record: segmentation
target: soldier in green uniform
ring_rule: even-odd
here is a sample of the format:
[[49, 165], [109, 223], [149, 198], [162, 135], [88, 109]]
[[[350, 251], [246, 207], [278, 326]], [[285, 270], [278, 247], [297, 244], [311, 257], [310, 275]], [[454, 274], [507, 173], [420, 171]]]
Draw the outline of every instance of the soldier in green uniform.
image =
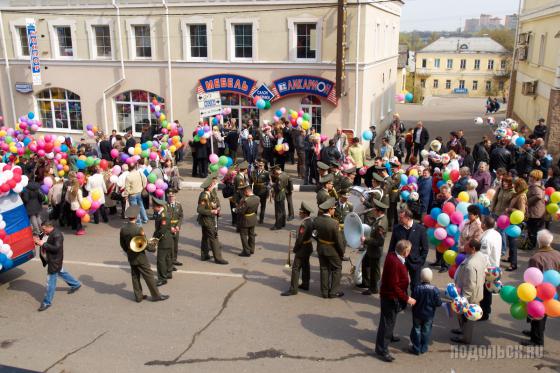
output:
[[[313, 250], [312, 240], [313, 226], [313, 220], [311, 217], [312, 210], [306, 202], [302, 202], [300, 208], [299, 215], [302, 220], [298, 230], [293, 250], [295, 254], [294, 260], [292, 264], [292, 268], [290, 288], [288, 291], [281, 293], [282, 296], [287, 296], [296, 295], [298, 292], [298, 288], [304, 290], [309, 290], [310, 272], [310, 264], [309, 260]], [[301, 272], [302, 280], [302, 284], [299, 286], [300, 270]]]
[[257, 168], [252, 174], [253, 193], [260, 198], [260, 210], [258, 223], [262, 224], [264, 219], [266, 208], [267, 198], [269, 197], [270, 189], [270, 177], [269, 172], [265, 170], [265, 162], [262, 158], [257, 161]]
[[353, 211], [353, 207], [352, 203], [348, 202], [350, 195], [348, 190], [341, 190], [340, 192], [339, 199], [336, 204], [335, 211], [335, 219], [338, 221], [341, 232], [344, 227], [344, 220], [349, 213]]
[[356, 167], [352, 167], [347, 169], [343, 169], [342, 172], [343, 178], [341, 184], [341, 188], [342, 190], [346, 189], [350, 189], [354, 184], [356, 173]]
[[[340, 169], [341, 168], [339, 163], [335, 161], [332, 161], [330, 167], [329, 171], [333, 178], [333, 186], [334, 190], [338, 193], [342, 190], [342, 184], [344, 177]], [[335, 197], [335, 199], [339, 199], [337, 198]]]
[[125, 215], [128, 221], [120, 230], [120, 246], [126, 254], [131, 268], [131, 272], [133, 289], [136, 302], [140, 302], [148, 297], [143, 294], [142, 286], [140, 280], [141, 275], [144, 279], [152, 297], [152, 301], [162, 301], [168, 299], [169, 295], [161, 295], [157, 287], [155, 279], [148, 260], [145, 250], [137, 252], [131, 250], [130, 245], [132, 238], [138, 236], [145, 236], [143, 228], [137, 225], [136, 222], [140, 209], [139, 205], [132, 205], [125, 211]]
[[369, 211], [364, 214], [364, 223], [371, 226], [374, 222], [376, 218], [374, 208], [375, 207], [374, 200], [380, 201], [388, 205], [389, 201], [389, 196], [386, 192], [384, 188], [384, 179], [381, 175], [377, 173], [372, 173], [372, 192], [368, 194], [368, 199], [362, 199], [362, 202]]
[[319, 257], [320, 269], [321, 294], [323, 298], [332, 298], [341, 297], [345, 294], [339, 290], [342, 266], [342, 259], [344, 255], [344, 244], [339, 230], [338, 223], [333, 217], [334, 216], [336, 200], [334, 198], [330, 198], [319, 206], [320, 211], [320, 215], [314, 219], [314, 229], [317, 233], [317, 252]]
[[[329, 174], [329, 166], [323, 162], [319, 161], [318, 160], [317, 164], [319, 176], [319, 180]], [[320, 181], [319, 181], [316, 188], [316, 192], [318, 192], [322, 187]]]
[[[238, 171], [234, 179], [234, 190], [233, 201], [236, 208], [243, 197], [243, 193], [240, 188], [244, 187], [245, 185], [249, 185], [249, 177], [247, 173], [248, 166], [248, 162], [242, 161], [238, 166]], [[234, 213], [233, 209], [231, 213], [235, 215], [235, 220], [237, 228], [237, 232], [239, 232], [239, 220], [237, 214], [237, 208]]]
[[176, 195], [175, 197], [176, 190], [170, 189], [168, 192], [168, 198], [169, 202], [167, 207], [171, 217], [170, 219], [172, 236], [173, 236], [174, 245], [172, 255], [173, 263], [173, 270], [176, 270], [175, 266], [182, 266], [182, 263], [177, 260], [178, 254], [178, 249], [181, 226], [183, 219], [183, 209], [181, 204], [176, 201]]
[[167, 283], [167, 280], [172, 278], [172, 254], [174, 243], [171, 227], [171, 215], [167, 205], [166, 201], [156, 198], [152, 198], [153, 202], [153, 207], [155, 218], [155, 231], [153, 237], [158, 238], [159, 239], [157, 251], [157, 269], [158, 277], [157, 286], [161, 286]]
[[199, 194], [197, 209], [198, 216], [197, 221], [202, 228], [201, 251], [201, 260], [206, 261], [210, 259], [209, 250], [212, 250], [215, 263], [224, 265], [229, 263], [222, 258], [221, 245], [218, 239], [217, 220], [220, 214], [220, 206], [218, 197], [215, 188], [217, 184], [217, 176], [211, 175], [200, 185], [204, 190]]
[[291, 222], [294, 218], [294, 212], [292, 195], [293, 191], [293, 183], [291, 178], [288, 174], [284, 174], [289, 177], [288, 178], [288, 185], [286, 189], [286, 197], [288, 208], [288, 215], [287, 220]]
[[333, 176], [329, 174], [321, 178], [320, 181], [322, 187], [317, 193], [316, 198], [317, 206], [319, 206], [330, 198], [331, 198], [331, 194], [333, 189]]
[[387, 205], [377, 200], [373, 200], [374, 206], [373, 210], [375, 217], [375, 221], [373, 222], [371, 232], [369, 237], [362, 237], [362, 241], [366, 248], [366, 252], [362, 260], [362, 283], [359, 287], [368, 288], [361, 294], [366, 295], [377, 294], [379, 291], [378, 285], [381, 277], [380, 259], [383, 253], [383, 249], [386, 235], [388, 231], [388, 221], [384, 211], [389, 207]]
[[274, 182], [272, 192], [272, 198], [274, 198], [275, 212], [275, 222], [274, 226], [269, 229], [273, 230], [277, 230], [281, 229], [285, 226], [286, 222], [286, 191], [288, 187], [289, 181], [289, 176], [281, 170], [280, 165], [276, 165], [272, 168], [274, 175]]
[[240, 234], [242, 246], [242, 252], [238, 255], [241, 256], [248, 257], [255, 252], [255, 227], [257, 223], [257, 215], [256, 215], [260, 201], [259, 197], [254, 195], [250, 186], [248, 185], [241, 187], [241, 191], [245, 194], [243, 198], [240, 202], [237, 211], [239, 220]]

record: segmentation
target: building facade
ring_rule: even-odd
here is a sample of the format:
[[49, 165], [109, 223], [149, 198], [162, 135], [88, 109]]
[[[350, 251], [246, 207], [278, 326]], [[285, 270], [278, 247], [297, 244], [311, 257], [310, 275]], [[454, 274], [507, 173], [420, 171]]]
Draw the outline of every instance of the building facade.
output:
[[544, 118], [549, 125], [548, 148], [557, 154], [560, 141], [560, 2], [553, 0], [525, 0], [519, 18], [519, 27], [517, 32], [516, 55], [515, 63], [512, 75], [512, 86], [510, 92], [510, 101], [508, 107], [508, 115], [523, 123], [533, 128], [539, 118]]
[[480, 22], [478, 18], [472, 18], [470, 19], [466, 19], [465, 22], [464, 29], [463, 31], [467, 33], [474, 33], [479, 31], [480, 27]]
[[517, 14], [513, 14], [511, 15], [506, 15], [505, 18], [504, 26], [505, 28], [510, 30], [514, 30], [517, 28], [518, 20], [518, 16]]
[[[198, 94], [220, 92], [222, 106], [232, 108], [231, 116], [239, 123], [249, 120], [271, 120], [276, 110], [283, 107], [312, 113], [312, 126], [331, 134], [338, 126], [361, 132], [373, 123], [384, 124], [391, 116], [396, 88], [401, 2], [366, 4], [348, 1], [346, 7], [343, 82], [342, 87], [336, 87], [337, 33], [337, 1], [245, 0], [142, 1], [138, 0], [114, 2], [107, 0], [68, 1], [68, 6], [61, 6], [59, 1], [14, 1], [0, 10], [3, 64], [0, 86], [0, 107], [6, 123], [12, 127], [17, 117], [32, 110], [41, 119], [47, 132], [81, 134], [86, 124], [94, 124], [105, 131], [133, 129], [138, 134], [143, 123], [153, 122], [148, 103], [155, 97], [163, 103], [167, 117], [181, 122], [186, 129], [193, 128], [200, 119]], [[272, 94], [272, 107], [266, 111], [256, 109], [252, 97], [257, 93]], [[30, 53], [40, 60], [40, 83], [33, 85], [37, 75], [30, 69]], [[38, 37], [31, 49], [26, 27], [32, 20]]]
[[419, 95], [421, 99], [430, 96], [463, 95], [471, 97], [497, 96], [502, 97], [507, 90], [510, 71], [511, 52], [490, 38], [486, 37], [459, 38], [455, 37], [446, 38], [442, 37], [416, 53], [416, 64], [414, 84], [415, 96]]

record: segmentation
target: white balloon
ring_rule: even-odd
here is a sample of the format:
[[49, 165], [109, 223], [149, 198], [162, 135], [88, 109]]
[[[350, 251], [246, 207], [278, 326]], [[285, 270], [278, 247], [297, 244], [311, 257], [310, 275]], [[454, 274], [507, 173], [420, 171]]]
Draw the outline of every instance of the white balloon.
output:
[[48, 159], [53, 159], [54, 157], [54, 153], [50, 152], [51, 153], [47, 153], [46, 156]]
[[11, 180], [13, 177], [13, 172], [11, 170], [8, 170], [4, 171], [4, 178], [7, 180]]
[[12, 258], [13, 254], [13, 251], [10, 249], [7, 254], [8, 259], [9, 258]]
[[22, 184], [24, 187], [27, 186], [27, 185], [29, 181], [28, 177], [26, 175], [22, 175], [21, 181], [20, 184]]
[[474, 119], [474, 123], [477, 125], [482, 125], [483, 123], [483, 119], [480, 117], [478, 117]]
[[22, 193], [22, 192], [24, 188], [24, 187], [21, 182], [20, 183], [16, 185], [13, 189], [14, 192], [20, 194], [18, 193]]
[[62, 144], [63, 143], [65, 143], [65, 139], [66, 140], [64, 136], [59, 136], [57, 140]]
[[110, 182], [114, 184], [118, 182], [118, 176], [114, 175], [113, 174], [110, 178]]
[[0, 224], [0, 230], [2, 230], [6, 228], [6, 223], [5, 221], [1, 221]]
[[129, 147], [128, 149], [128, 153], [131, 155], [134, 155], [134, 147]]

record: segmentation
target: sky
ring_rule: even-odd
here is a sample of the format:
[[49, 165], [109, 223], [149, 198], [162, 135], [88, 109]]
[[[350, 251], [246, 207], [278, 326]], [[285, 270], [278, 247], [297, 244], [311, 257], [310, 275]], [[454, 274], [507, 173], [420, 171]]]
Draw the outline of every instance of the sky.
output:
[[481, 13], [489, 14], [503, 18], [507, 14], [518, 13], [519, 0], [404, 0], [405, 3], [402, 9], [401, 22], [401, 31], [410, 31], [414, 30], [429, 31], [454, 31], [459, 27], [463, 27], [465, 19], [470, 18], [478, 18]]

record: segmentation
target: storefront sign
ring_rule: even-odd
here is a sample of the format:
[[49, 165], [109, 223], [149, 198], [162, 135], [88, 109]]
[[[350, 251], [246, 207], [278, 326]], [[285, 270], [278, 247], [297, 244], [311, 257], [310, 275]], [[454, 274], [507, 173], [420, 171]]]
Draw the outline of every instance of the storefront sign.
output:
[[277, 100], [286, 96], [297, 94], [305, 94], [314, 95], [325, 98], [334, 105], [337, 105], [337, 101], [335, 83], [329, 80], [314, 76], [300, 75], [295, 76], [288, 76], [274, 81], [274, 86], [272, 90], [273, 94], [277, 97], [273, 101]]
[[214, 116], [222, 112], [221, 98], [220, 92], [211, 92], [209, 93], [198, 93], [197, 96], [198, 105], [200, 113], [201, 118], [207, 117]]
[[275, 96], [273, 92], [264, 84], [262, 84], [259, 88], [255, 90], [252, 96], [254, 96], [252, 97], [258, 96], [265, 100], [266, 101], [271, 101]]
[[468, 89], [464, 88], [456, 88], [452, 91], [456, 94], [466, 94], [468, 93]]
[[32, 78], [33, 85], [42, 85], [41, 77], [40, 62], [39, 57], [38, 40], [36, 30], [36, 25], [34, 19], [26, 19], [26, 28], [28, 41], [29, 45], [30, 59]]
[[15, 87], [16, 91], [20, 93], [25, 93], [23, 94], [29, 93], [33, 91], [32, 84], [30, 83], [16, 82]]
[[229, 92], [239, 93], [249, 97], [256, 89], [256, 81], [242, 76], [231, 74], [217, 74], [200, 79], [200, 85], [197, 89], [197, 93], [220, 92], [224, 91]]

